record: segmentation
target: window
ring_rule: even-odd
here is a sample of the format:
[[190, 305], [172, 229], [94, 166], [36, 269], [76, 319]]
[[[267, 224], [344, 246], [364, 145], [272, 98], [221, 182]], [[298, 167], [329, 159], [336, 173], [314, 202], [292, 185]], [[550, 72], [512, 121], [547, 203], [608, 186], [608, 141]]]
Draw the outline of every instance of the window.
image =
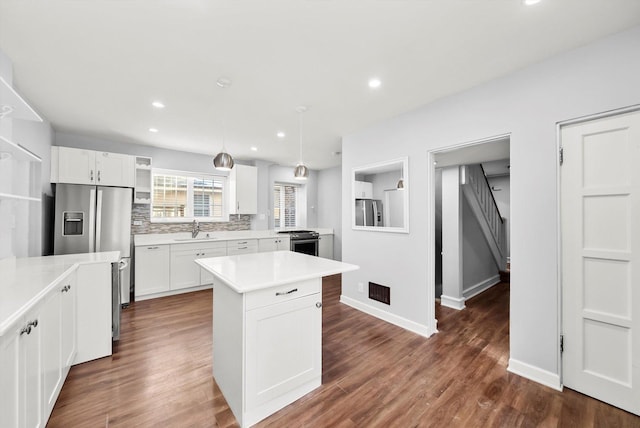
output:
[[277, 228], [294, 227], [297, 225], [296, 206], [298, 186], [289, 184], [280, 184], [276, 183], [274, 186], [274, 227]]
[[183, 222], [195, 219], [207, 221], [228, 221], [227, 214], [224, 208], [225, 177], [193, 173], [162, 170], [153, 170], [151, 221], [160, 222]]

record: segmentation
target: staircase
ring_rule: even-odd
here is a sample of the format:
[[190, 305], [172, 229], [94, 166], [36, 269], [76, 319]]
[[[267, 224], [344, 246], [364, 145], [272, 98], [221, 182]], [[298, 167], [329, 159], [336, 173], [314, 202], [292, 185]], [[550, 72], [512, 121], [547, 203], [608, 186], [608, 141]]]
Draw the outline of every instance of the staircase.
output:
[[461, 167], [461, 186], [464, 194], [481, 227], [497, 266], [500, 271], [506, 271], [507, 267], [506, 252], [506, 227], [504, 220], [501, 216], [482, 167], [483, 166], [479, 165], [468, 165]]

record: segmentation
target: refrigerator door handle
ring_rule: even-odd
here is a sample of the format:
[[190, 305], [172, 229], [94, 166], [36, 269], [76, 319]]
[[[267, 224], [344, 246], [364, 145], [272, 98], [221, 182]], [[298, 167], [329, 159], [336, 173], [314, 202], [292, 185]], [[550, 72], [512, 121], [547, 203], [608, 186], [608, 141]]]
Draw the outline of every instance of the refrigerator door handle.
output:
[[96, 244], [95, 251], [100, 253], [101, 249], [101, 236], [102, 210], [103, 190], [97, 190], [96, 218], [96, 229], [95, 227], [96, 233], [95, 232], [96, 239]]
[[89, 221], [89, 226], [88, 230], [89, 240], [89, 252], [95, 252], [95, 241], [94, 243], [95, 234], [93, 233], [95, 229], [96, 217], [95, 205], [96, 201], [96, 188], [90, 190], [90, 198]]
[[372, 218], [373, 223], [372, 226], [379, 226], [378, 221], [378, 207], [376, 201], [372, 201], [373, 219]]

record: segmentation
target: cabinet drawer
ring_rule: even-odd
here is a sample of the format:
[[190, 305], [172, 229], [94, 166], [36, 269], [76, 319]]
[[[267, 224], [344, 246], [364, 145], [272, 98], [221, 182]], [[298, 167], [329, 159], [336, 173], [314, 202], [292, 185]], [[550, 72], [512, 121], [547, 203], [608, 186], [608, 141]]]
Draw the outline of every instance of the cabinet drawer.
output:
[[241, 239], [237, 240], [231, 240], [227, 241], [227, 248], [238, 248], [250, 246], [256, 246], [257, 248], [258, 243], [257, 239]]
[[221, 248], [226, 250], [227, 245], [225, 241], [208, 241], [204, 242], [192, 242], [175, 244], [171, 244], [171, 251], [174, 252], [179, 251], [194, 250], [198, 250], [217, 249]]
[[[278, 286], [252, 292], [246, 294], [246, 310], [254, 309], [286, 301], [321, 292], [321, 278], [317, 278], [290, 284]], [[321, 297], [318, 295], [318, 301], [321, 301]]]

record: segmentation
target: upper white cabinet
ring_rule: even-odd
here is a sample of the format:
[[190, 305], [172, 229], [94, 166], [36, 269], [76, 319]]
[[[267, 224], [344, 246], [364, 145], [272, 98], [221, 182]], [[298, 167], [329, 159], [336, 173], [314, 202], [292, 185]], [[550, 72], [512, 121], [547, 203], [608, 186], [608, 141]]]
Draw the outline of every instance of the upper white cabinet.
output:
[[369, 199], [373, 199], [373, 184], [369, 182], [361, 181], [354, 181], [354, 194], [356, 198]]
[[64, 147], [52, 146], [51, 151], [51, 182], [56, 183], [86, 184], [110, 186], [129, 187], [135, 187], [135, 157], [128, 155]]
[[229, 202], [230, 200], [229, 211], [230, 214], [257, 214], [257, 168], [252, 166], [240, 165], [236, 164], [231, 171], [229, 177]]

